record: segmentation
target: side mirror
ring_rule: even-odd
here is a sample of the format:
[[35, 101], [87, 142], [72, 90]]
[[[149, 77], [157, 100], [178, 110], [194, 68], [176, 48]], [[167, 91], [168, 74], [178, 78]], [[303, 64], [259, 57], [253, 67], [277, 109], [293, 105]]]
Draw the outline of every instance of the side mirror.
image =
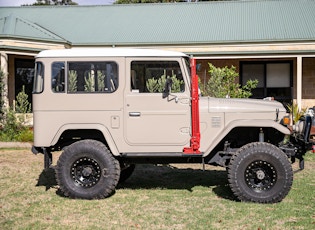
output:
[[166, 79], [165, 86], [163, 92], [163, 98], [165, 98], [169, 96], [171, 92], [171, 89], [173, 82], [171, 78], [167, 78], [169, 79]]

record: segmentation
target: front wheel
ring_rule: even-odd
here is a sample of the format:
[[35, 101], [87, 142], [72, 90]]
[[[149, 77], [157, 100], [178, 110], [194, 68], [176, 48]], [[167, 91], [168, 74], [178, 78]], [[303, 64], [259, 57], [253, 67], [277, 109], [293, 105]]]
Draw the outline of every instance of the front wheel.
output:
[[228, 170], [228, 180], [231, 188], [234, 194], [239, 200], [261, 203], [271, 203], [280, 202], [289, 192], [291, 188], [293, 180], [293, 173], [291, 165], [286, 155], [277, 147], [268, 143], [260, 142], [248, 144], [239, 149], [231, 159]]
[[57, 163], [56, 174], [56, 178], [61, 190], [64, 194], [64, 195], [72, 198], [89, 199], [96, 199], [105, 198], [113, 194], [119, 179], [120, 173], [120, 168], [119, 163], [112, 155], [105, 145], [100, 142], [92, 140], [83, 140], [74, 143], [64, 150]]

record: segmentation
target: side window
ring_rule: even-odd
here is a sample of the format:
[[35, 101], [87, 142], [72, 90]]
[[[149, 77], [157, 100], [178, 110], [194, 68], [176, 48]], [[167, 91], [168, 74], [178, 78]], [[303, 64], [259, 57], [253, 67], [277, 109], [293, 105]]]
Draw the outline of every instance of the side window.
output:
[[133, 61], [131, 64], [131, 89], [133, 92], [148, 93], [162, 93], [164, 89], [165, 85], [166, 79], [171, 78], [173, 83], [171, 89], [173, 93], [184, 92], [185, 86], [182, 74], [179, 63], [175, 61]]
[[111, 93], [117, 90], [118, 86], [118, 65], [114, 62], [68, 62], [68, 84], [67, 89], [68, 93], [95, 93], [99, 92], [104, 93]]
[[65, 66], [64, 62], [54, 62], [52, 65], [52, 88], [53, 92], [65, 92]]
[[42, 93], [44, 88], [44, 67], [43, 63], [39, 62], [36, 62], [35, 65], [35, 74], [33, 88], [33, 93]]

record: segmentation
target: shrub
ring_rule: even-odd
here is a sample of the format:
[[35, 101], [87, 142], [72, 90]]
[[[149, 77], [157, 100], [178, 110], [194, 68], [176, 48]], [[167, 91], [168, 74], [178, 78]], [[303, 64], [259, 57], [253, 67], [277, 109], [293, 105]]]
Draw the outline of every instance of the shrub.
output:
[[204, 96], [208, 96], [220, 98], [247, 98], [252, 95], [251, 90], [257, 87], [258, 81], [257, 79], [247, 81], [246, 86], [245, 84], [242, 88], [240, 84], [236, 83], [236, 78], [240, 75], [236, 71], [236, 67], [232, 66], [230, 68], [226, 66], [222, 68], [215, 67], [213, 64], [209, 63], [209, 70], [210, 78], [207, 84], [203, 87], [201, 87], [202, 93]]
[[302, 108], [301, 111], [296, 103], [292, 103], [292, 105], [288, 105], [287, 107], [289, 111], [293, 118], [293, 122], [294, 124], [306, 113], [307, 109], [308, 108]]
[[25, 92], [25, 87], [23, 84], [22, 89], [22, 91], [18, 93], [18, 94], [16, 98], [17, 99], [15, 108], [17, 113], [21, 113], [25, 114], [26, 113], [30, 113], [31, 111], [31, 105], [28, 100], [28, 96]]
[[[24, 85], [23, 88], [21, 92], [17, 95], [17, 103], [15, 107], [15, 108], [18, 113], [22, 113], [23, 115], [18, 119], [17, 115], [14, 109], [10, 108], [6, 110], [3, 107], [3, 102], [1, 105], [2, 111], [1, 109], [2, 114], [1, 119], [1, 125], [0, 130], [1, 128], [0, 137], [0, 141], [6, 141], [4, 142], [13, 141], [18, 141], [29, 142], [33, 141], [33, 132], [27, 126], [23, 125], [24, 121], [24, 114], [30, 112], [31, 105], [28, 101], [28, 96], [25, 92]], [[0, 74], [0, 75], [4, 76], [1, 73]]]
[[10, 108], [6, 113], [6, 115], [3, 121], [3, 126], [0, 135], [0, 141], [6, 141], [4, 142], [13, 141], [18, 141], [29, 142], [33, 141], [33, 134], [32, 130], [29, 129], [29, 127], [24, 126], [21, 121], [18, 120], [16, 114], [14, 110]]

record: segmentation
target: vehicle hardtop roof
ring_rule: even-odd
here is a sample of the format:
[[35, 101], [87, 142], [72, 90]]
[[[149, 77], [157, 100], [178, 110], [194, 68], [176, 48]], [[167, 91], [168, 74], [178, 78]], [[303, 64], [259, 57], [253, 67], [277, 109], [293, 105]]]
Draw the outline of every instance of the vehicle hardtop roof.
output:
[[187, 57], [187, 55], [183, 53], [174, 51], [161, 50], [155, 49], [149, 49], [127, 48], [73, 48], [69, 49], [47, 50], [40, 52], [35, 58], [44, 58], [67, 57]]

